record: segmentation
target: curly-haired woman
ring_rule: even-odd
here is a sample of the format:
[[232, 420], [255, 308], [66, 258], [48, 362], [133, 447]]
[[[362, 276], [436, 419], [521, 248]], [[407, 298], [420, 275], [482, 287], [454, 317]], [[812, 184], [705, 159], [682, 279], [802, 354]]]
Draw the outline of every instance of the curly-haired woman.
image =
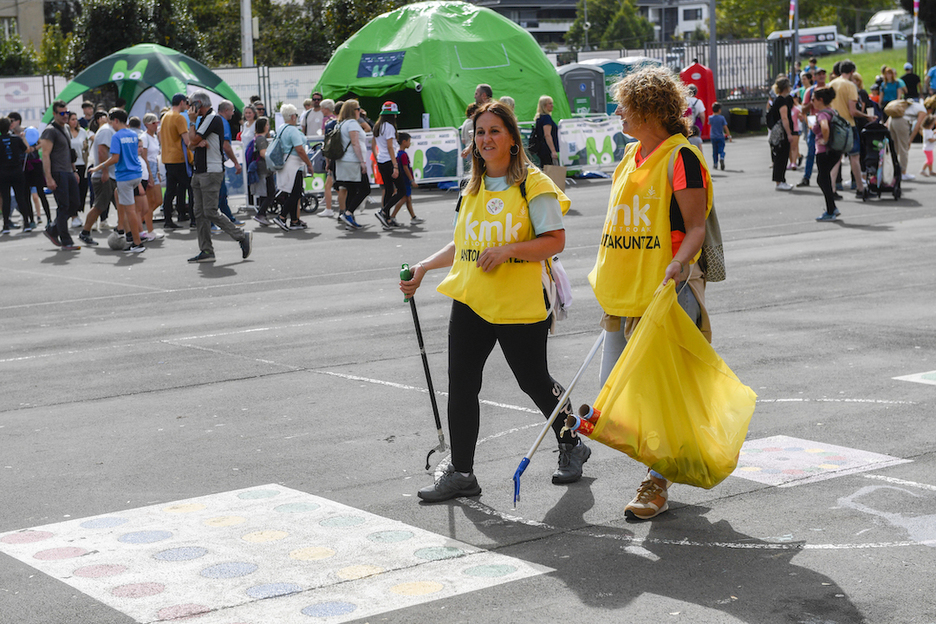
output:
[[[687, 141], [691, 120], [683, 115], [687, 107], [688, 90], [667, 67], [652, 67], [629, 75], [616, 85], [617, 115], [621, 118], [623, 131], [638, 141], [630, 144], [614, 173], [611, 193], [595, 266], [588, 278], [604, 313], [601, 324], [606, 332], [600, 374], [602, 384], [606, 381], [661, 282], [676, 281], [679, 303], [708, 339], [710, 330], [704, 303], [704, 277], [697, 264], [705, 234], [705, 221], [712, 204], [712, 182], [701, 152]], [[667, 510], [669, 481], [651, 469], [638, 488], [636, 497], [625, 507], [625, 515], [639, 519], [649, 519]]]

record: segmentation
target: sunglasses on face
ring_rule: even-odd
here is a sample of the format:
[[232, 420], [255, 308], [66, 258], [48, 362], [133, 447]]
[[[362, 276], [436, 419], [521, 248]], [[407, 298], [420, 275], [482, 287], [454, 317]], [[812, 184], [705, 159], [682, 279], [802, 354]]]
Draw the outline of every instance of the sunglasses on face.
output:
[[312, 98], [312, 101], [315, 102], [320, 102], [323, 100], [320, 98]]
[[57, 114], [60, 116], [64, 116], [66, 117], [72, 114], [68, 111], [59, 111]]

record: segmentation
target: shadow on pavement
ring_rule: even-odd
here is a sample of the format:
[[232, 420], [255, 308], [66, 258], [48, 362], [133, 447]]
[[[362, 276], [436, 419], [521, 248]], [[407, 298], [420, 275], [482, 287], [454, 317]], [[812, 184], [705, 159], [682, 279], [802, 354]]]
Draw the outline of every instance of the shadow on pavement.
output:
[[711, 509], [699, 506], [675, 506], [651, 522], [647, 538], [636, 538], [629, 528], [589, 525], [582, 516], [595, 502], [588, 483], [584, 480], [567, 488], [567, 492], [545, 516], [543, 523], [566, 532], [548, 539], [533, 539], [519, 544], [513, 540], [512, 522], [491, 523], [491, 516], [470, 507], [463, 507], [466, 518], [493, 541], [504, 544], [501, 552], [556, 570], [551, 574], [575, 592], [584, 605], [605, 610], [623, 609], [644, 593], [666, 597], [723, 612], [745, 623], [764, 624], [795, 622], [821, 622], [859, 624], [867, 620], [832, 578], [793, 563], [794, 557], [802, 550], [803, 542], [769, 543], [735, 531], [727, 521], [710, 522], [705, 516]]

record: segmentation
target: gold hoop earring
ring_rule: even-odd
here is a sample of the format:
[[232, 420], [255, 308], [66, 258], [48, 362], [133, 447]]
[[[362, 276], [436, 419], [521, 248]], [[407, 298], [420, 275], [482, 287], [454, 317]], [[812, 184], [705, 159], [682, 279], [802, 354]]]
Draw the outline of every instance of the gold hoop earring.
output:
[[515, 156], [519, 154], [520, 149], [519, 145], [515, 144], [511, 147], [510, 152], [511, 156]]

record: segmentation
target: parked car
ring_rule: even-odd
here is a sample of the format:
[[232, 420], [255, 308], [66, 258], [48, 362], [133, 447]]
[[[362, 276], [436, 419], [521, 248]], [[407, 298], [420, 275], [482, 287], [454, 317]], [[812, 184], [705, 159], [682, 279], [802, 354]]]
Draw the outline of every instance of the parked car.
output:
[[835, 54], [840, 51], [839, 47], [834, 43], [823, 42], [825, 43], [816, 43], [799, 46], [799, 57], [804, 58], [815, 56], [823, 56]]
[[852, 53], [875, 52], [892, 49], [902, 49], [907, 47], [907, 38], [901, 33], [897, 31], [880, 31], [871, 31], [853, 34]]

